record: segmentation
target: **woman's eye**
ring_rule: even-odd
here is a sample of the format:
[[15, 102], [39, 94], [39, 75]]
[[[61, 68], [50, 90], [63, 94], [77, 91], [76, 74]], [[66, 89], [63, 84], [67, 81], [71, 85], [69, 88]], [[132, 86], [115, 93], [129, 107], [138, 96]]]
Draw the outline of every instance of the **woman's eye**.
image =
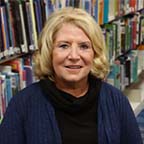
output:
[[89, 47], [89, 46], [84, 44], [79, 46], [81, 47], [79, 48], [84, 49], [88, 49]]
[[65, 49], [69, 47], [67, 44], [62, 44], [58, 47]]

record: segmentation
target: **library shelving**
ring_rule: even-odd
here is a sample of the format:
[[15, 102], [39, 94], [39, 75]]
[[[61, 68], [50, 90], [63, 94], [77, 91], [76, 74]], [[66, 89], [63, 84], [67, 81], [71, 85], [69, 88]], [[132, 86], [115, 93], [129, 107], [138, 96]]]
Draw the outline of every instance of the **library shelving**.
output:
[[8, 103], [11, 97], [19, 90], [23, 88], [28, 85], [34, 81], [32, 69], [32, 63], [31, 56], [33, 51], [37, 50], [37, 43], [38, 37], [44, 25], [46, 20], [51, 13], [56, 10], [67, 6], [78, 7], [82, 8], [92, 15], [97, 22], [102, 28], [105, 38], [107, 47], [109, 52], [109, 61], [111, 65], [111, 70], [109, 75], [107, 79], [108, 82], [120, 89], [123, 90], [137, 79], [139, 72], [143, 70], [142, 57], [144, 57], [143, 49], [142, 48], [144, 44], [144, 0], [117, 0], [113, 1], [107, 0], [0, 0], [0, 118], [2, 118], [5, 111]]

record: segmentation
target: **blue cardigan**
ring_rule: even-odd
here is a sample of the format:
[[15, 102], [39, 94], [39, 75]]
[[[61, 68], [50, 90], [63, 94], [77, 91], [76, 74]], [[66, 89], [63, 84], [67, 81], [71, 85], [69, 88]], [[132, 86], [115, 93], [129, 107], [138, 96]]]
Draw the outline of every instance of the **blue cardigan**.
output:
[[[13, 97], [8, 107], [1, 125], [0, 126], [0, 144], [62, 144], [60, 134], [56, 120], [53, 106], [51, 104], [45, 97], [40, 87], [39, 82], [37, 82], [22, 90], [17, 95]], [[98, 143], [101, 144], [142, 144], [140, 133], [138, 127], [134, 114], [126, 97], [119, 90], [108, 84], [102, 81], [102, 86], [98, 103]]]

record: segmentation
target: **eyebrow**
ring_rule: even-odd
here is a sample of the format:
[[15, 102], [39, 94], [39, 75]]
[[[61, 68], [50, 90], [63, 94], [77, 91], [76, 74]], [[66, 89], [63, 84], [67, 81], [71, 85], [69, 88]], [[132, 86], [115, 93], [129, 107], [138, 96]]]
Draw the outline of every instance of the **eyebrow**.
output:
[[82, 44], [86, 44], [90, 46], [92, 46], [91, 42], [89, 41], [85, 41], [83, 42], [77, 43], [81, 45]]
[[[91, 44], [91, 42], [89, 41], [80, 41], [82, 42], [78, 42], [78, 44]], [[60, 40], [55, 43], [62, 43], [60, 42], [67, 43], [71, 43], [68, 41], [64, 40]]]
[[56, 44], [63, 43], [69, 43], [69, 41], [61, 40], [57, 41], [55, 41]]
[[79, 42], [79, 44], [91, 44], [91, 42], [89, 41], [85, 41], [83, 42]]
[[[72, 42], [65, 40], [57, 40], [59, 41], [55, 41], [54, 44], [56, 46], [57, 46], [61, 44], [70, 44]], [[77, 43], [79, 44], [77, 45], [85, 45], [83, 44], [90, 46], [88, 47], [92, 47], [92, 45], [91, 41], [82, 41]]]

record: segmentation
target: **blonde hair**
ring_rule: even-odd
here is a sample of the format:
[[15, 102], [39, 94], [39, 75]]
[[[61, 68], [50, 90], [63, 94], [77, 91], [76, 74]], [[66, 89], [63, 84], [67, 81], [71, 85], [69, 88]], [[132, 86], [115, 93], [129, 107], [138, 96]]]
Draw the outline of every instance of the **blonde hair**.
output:
[[44, 78], [48, 78], [52, 80], [54, 80], [54, 73], [52, 63], [52, 55], [53, 45], [55, 38], [56, 34], [59, 30], [62, 27], [63, 23], [69, 23], [73, 24], [82, 29], [91, 41], [95, 55], [94, 57], [93, 64], [92, 68], [90, 73], [98, 78], [103, 79], [106, 77], [109, 71], [109, 65], [107, 57], [107, 53], [105, 45], [104, 37], [102, 33], [101, 29], [97, 23], [95, 21], [92, 16], [89, 15], [85, 10], [78, 8], [67, 7], [62, 9], [61, 9], [54, 12], [49, 16], [41, 33], [39, 38], [38, 45], [38, 51], [36, 51], [33, 58], [34, 58], [34, 71], [36, 76], [40, 79]]

